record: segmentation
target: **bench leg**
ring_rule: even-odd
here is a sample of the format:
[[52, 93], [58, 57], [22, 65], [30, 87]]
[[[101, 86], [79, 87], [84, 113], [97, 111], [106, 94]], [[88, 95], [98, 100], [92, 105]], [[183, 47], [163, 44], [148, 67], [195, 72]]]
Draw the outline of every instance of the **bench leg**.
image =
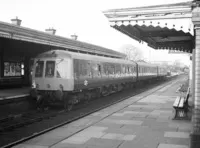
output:
[[175, 114], [173, 119], [175, 120], [176, 119], [187, 119], [188, 117], [187, 111], [186, 111], [183, 109], [175, 109]]
[[177, 115], [181, 118], [184, 118], [185, 116], [185, 111], [183, 110], [179, 110], [178, 114], [180, 115]]
[[174, 109], [174, 115], [173, 119], [174, 121], [177, 117], [177, 111], [178, 110]]

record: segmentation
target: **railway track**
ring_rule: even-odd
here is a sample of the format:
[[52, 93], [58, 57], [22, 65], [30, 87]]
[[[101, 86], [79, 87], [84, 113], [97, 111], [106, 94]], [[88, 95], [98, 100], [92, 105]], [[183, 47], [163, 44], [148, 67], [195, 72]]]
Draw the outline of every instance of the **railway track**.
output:
[[64, 111], [62, 110], [60, 111], [43, 112], [34, 111], [32, 112], [25, 113], [14, 115], [12, 115], [6, 118], [0, 119], [0, 132], [4, 132], [14, 130], [14, 129], [22, 127], [32, 123], [41, 121], [42, 120], [47, 119], [51, 117], [53, 117]]
[[[0, 143], [0, 147], [4, 148], [11, 147], [30, 139], [34, 137], [38, 136], [54, 129], [69, 123], [95, 112], [112, 105], [122, 101], [130, 97], [138, 94], [158, 85], [158, 83], [161, 84], [159, 81], [157, 84], [149, 85], [145, 85], [145, 88], [135, 90], [134, 93], [132, 91], [127, 93], [127, 91], [121, 92], [119, 96], [119, 93], [106, 97], [97, 100], [91, 101], [89, 104], [79, 105], [72, 111], [68, 113], [69, 112], [64, 112], [63, 110], [51, 111], [51, 110], [46, 112], [40, 113], [42, 112], [25, 113], [17, 116], [11, 117], [11, 116], [6, 120], [7, 119], [1, 120], [0, 118], [0, 139], [1, 139]], [[160, 87], [165, 87], [168, 83], [167, 83]], [[1, 126], [4, 125], [6, 126]]]

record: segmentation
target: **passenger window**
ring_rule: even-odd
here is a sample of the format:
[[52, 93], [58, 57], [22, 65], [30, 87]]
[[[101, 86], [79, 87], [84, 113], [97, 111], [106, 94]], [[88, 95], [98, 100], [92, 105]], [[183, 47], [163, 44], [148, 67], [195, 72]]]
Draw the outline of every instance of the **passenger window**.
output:
[[107, 63], [104, 63], [103, 66], [104, 71], [105, 75], [108, 75], [108, 67]]
[[114, 74], [115, 68], [114, 70], [114, 65], [110, 64], [109, 63], [108, 70], [109, 75], [110, 74]]
[[96, 64], [98, 65], [98, 75], [101, 75], [101, 65], [100, 64]]
[[115, 73], [119, 75], [121, 74], [121, 66], [122, 65], [118, 64], [116, 65], [115, 66]]
[[87, 76], [88, 69], [87, 62], [88, 61], [82, 60], [79, 61], [80, 65], [80, 76]]
[[92, 63], [92, 70], [93, 76], [98, 76], [99, 74], [99, 68], [98, 64], [94, 63]]
[[123, 64], [122, 69], [122, 73], [125, 74], [126, 70], [125, 66]]
[[87, 74], [89, 77], [92, 76], [91, 67], [91, 65], [89, 61], [88, 60], [87, 67]]
[[54, 77], [55, 65], [55, 61], [47, 61], [46, 64], [45, 77]]

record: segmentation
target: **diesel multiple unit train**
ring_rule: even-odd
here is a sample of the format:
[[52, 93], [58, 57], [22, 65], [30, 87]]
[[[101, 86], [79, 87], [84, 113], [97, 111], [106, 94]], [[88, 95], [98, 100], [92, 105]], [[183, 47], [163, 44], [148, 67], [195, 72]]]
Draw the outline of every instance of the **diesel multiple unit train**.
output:
[[55, 101], [59, 101], [63, 102], [65, 109], [71, 110], [74, 104], [83, 101], [81, 100], [88, 101], [94, 97], [105, 96], [110, 94], [132, 86], [136, 85], [140, 82], [154, 80], [166, 76], [167, 72], [166, 68], [143, 62], [135, 62], [122, 59], [112, 58], [94, 55], [68, 51], [62, 50], [53, 50], [46, 52], [39, 55], [34, 59], [34, 62], [32, 78], [33, 82], [32, 87], [31, 96], [36, 98], [40, 100], [45, 98], [49, 101], [53, 102]]

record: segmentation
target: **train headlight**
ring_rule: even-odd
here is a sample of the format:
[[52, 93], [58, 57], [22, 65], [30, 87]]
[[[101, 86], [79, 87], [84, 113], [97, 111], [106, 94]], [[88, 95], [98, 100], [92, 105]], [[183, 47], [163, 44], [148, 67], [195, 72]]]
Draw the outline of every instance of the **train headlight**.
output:
[[62, 90], [63, 92], [64, 88], [62, 84], [61, 83], [59, 86], [60, 90]]
[[51, 85], [49, 84], [47, 84], [47, 88], [51, 88]]

